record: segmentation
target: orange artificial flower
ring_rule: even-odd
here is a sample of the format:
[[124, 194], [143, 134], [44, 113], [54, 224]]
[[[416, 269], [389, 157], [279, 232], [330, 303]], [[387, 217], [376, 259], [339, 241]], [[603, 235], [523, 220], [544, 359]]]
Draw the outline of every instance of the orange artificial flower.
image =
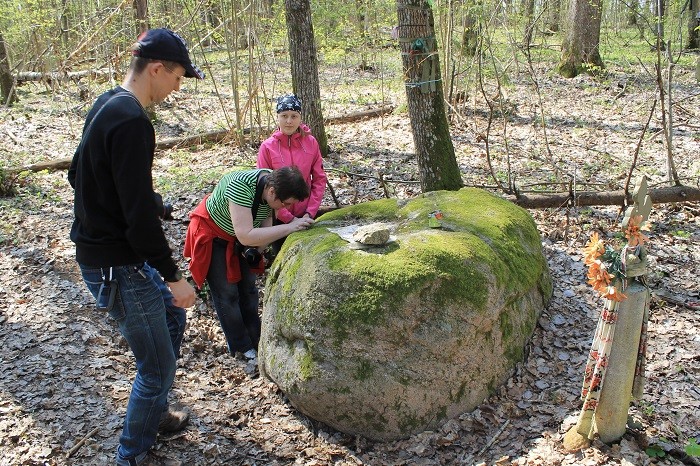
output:
[[620, 293], [614, 286], [609, 286], [606, 291], [603, 295], [604, 298], [609, 300], [614, 301], [620, 302], [627, 298], [624, 294]]
[[627, 228], [625, 232], [625, 236], [628, 240], [629, 246], [634, 247], [642, 245], [650, 239], [647, 236], [641, 233], [642, 230], [649, 231], [649, 226], [647, 222], [642, 225], [643, 221], [643, 215], [637, 215], [630, 218], [628, 224]]
[[588, 274], [588, 282], [593, 288], [595, 290], [602, 294], [606, 293], [610, 283], [612, 281], [612, 277], [599, 260], [596, 260], [590, 264]]
[[594, 232], [591, 236], [590, 240], [586, 245], [584, 249], [584, 263], [589, 266], [599, 257], [605, 252], [605, 249], [603, 241], [599, 239], [599, 236], [597, 232]]

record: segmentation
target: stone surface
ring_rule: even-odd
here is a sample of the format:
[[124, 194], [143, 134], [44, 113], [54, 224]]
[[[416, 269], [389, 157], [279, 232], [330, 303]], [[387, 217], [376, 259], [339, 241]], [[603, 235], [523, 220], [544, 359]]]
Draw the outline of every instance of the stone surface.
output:
[[[290, 235], [271, 269], [266, 287], [259, 361], [261, 372], [276, 383], [300, 411], [341, 431], [378, 440], [398, 439], [441, 425], [446, 420], [474, 408], [507, 379], [517, 361], [522, 359], [524, 345], [534, 330], [537, 318], [551, 296], [551, 281], [536, 227], [527, 211], [483, 191], [466, 188], [457, 192], [435, 192], [401, 203], [394, 199], [379, 200], [335, 211], [322, 216], [311, 230]], [[366, 250], [355, 249], [330, 229], [378, 222], [393, 225], [392, 242]], [[443, 212], [442, 229], [428, 227], [429, 213], [436, 210]]]
[[388, 243], [390, 236], [390, 232], [388, 227], [382, 223], [373, 223], [373, 224], [362, 226], [357, 229], [353, 235], [354, 240], [365, 245], [382, 245]]

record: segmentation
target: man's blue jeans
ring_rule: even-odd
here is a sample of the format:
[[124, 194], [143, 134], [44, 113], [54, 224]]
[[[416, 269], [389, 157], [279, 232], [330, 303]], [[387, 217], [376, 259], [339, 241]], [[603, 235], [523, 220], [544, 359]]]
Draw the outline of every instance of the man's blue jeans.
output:
[[215, 310], [226, 338], [229, 351], [232, 355], [236, 352], [245, 352], [251, 349], [257, 349], [261, 331], [261, 321], [258, 313], [259, 295], [256, 285], [256, 275], [250, 271], [248, 264], [241, 258], [240, 262], [241, 280], [236, 283], [229, 283], [227, 279], [226, 266], [226, 255], [227, 241], [215, 239], [212, 246], [212, 253], [210, 266], [207, 276], [207, 281]]
[[[186, 320], [186, 311], [172, 304], [173, 296], [155, 269], [145, 264], [111, 267], [112, 276], [118, 283], [118, 291], [114, 304], [109, 314], [118, 324], [121, 333], [127, 341], [136, 359], [137, 373], [132, 387], [117, 455], [117, 465], [126, 465], [149, 450], [155, 442], [161, 415], [167, 408], [167, 397], [175, 375], [176, 361], [184, 333]], [[89, 290], [96, 298], [104, 275], [109, 280], [110, 268], [97, 268], [80, 265], [83, 278]]]

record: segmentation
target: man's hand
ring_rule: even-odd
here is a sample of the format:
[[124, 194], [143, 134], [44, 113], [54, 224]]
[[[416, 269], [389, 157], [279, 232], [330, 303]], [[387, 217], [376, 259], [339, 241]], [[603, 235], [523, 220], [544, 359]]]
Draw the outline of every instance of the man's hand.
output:
[[303, 216], [305, 217], [299, 218], [295, 217], [288, 225], [292, 226], [292, 231], [298, 231], [305, 230], [311, 227], [315, 223], [313, 219], [309, 217]]
[[194, 289], [185, 278], [183, 278], [176, 282], [167, 282], [168, 285], [173, 295], [173, 305], [184, 308], [189, 308], [194, 304], [196, 296]]

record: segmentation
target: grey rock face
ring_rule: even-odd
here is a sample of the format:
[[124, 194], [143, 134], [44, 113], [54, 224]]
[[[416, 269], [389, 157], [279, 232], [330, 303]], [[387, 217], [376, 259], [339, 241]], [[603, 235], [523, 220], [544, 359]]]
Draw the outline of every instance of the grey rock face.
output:
[[[444, 421], [476, 407], [510, 375], [534, 329], [538, 317], [552, 293], [549, 273], [534, 222], [525, 210], [476, 188], [433, 193], [399, 204], [396, 200], [382, 200], [343, 209], [322, 216], [311, 230], [290, 236], [272, 268], [266, 286], [259, 360], [261, 372], [276, 383], [300, 411], [339, 430], [377, 440], [397, 439], [441, 425]], [[392, 224], [392, 242], [366, 249], [357, 249], [333, 231], [348, 225], [379, 223]], [[428, 227], [429, 213], [437, 210], [443, 212], [440, 229]]]

